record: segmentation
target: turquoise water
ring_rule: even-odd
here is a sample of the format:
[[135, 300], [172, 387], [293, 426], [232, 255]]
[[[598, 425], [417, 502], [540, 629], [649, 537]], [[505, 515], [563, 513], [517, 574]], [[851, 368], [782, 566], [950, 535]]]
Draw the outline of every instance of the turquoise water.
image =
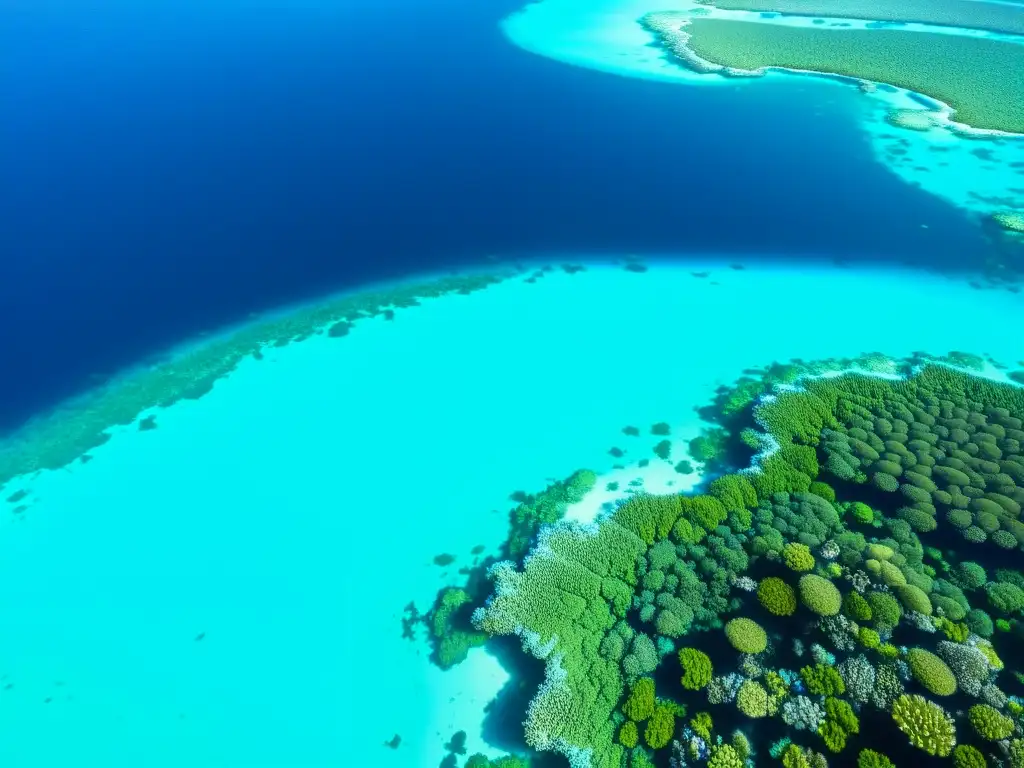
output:
[[[509, 493], [537, 490], [583, 466], [608, 475], [569, 517], [588, 520], [611, 494], [601, 490], [608, 479], [646, 476], [648, 490], [682, 489], [695, 483], [656, 460], [643, 472], [634, 463], [653, 456], [654, 437], [624, 437], [623, 426], [670, 422], [675, 462], [702, 424], [693, 410], [747, 368], [785, 359], [970, 350], [1012, 364], [1022, 357], [1019, 332], [1024, 296], [977, 290], [962, 281], [916, 271], [750, 266], [740, 271], [711, 258], [636, 272], [595, 262], [573, 275], [556, 268], [531, 284], [520, 275], [473, 294], [443, 296], [385, 318], [364, 320], [344, 339], [317, 336], [249, 358], [202, 398], [151, 411], [157, 428], [122, 427], [84, 463], [13, 480], [2, 489], [4, 499], [24, 490], [25, 500], [9, 502], [0, 543], [0, 617], [1, 720], [0, 760], [9, 765], [202, 766], [438, 765], [453, 731], [466, 730], [468, 751], [501, 754], [482, 739], [483, 707], [497, 695], [508, 676], [486, 650], [473, 650], [467, 662], [444, 674], [429, 664], [427, 642], [401, 638], [401, 611], [411, 601], [426, 611], [440, 586], [458, 583], [476, 545], [493, 554], [505, 537]], [[612, 471], [611, 447], [623, 448], [628, 469]], [[449, 568], [432, 563], [443, 552], [457, 556]], [[383, 745], [396, 734], [402, 737], [397, 750]]]
[[[878, 84], [794, 72], [700, 72], [682, 66], [679, 55], [694, 11], [714, 18], [814, 26], [815, 18], [722, 10], [683, 0], [541, 0], [517, 6], [452, 3], [53, 3], [0, 12], [0, 41], [17, 65], [0, 89], [9, 98], [1, 164], [12, 174], [0, 198], [0, 766], [467, 768], [467, 756], [522, 750], [522, 709], [537, 691], [544, 645], [497, 636], [443, 672], [435, 662], [426, 616], [443, 588], [467, 586], [476, 615], [496, 635], [540, 633], [551, 627], [509, 621], [473, 580], [509, 543], [509, 511], [526, 495], [587, 468], [595, 487], [564, 511], [569, 531], [602, 517], [637, 491], [703, 493], [710, 472], [737, 469], [760, 444], [752, 413], [717, 415], [735, 434], [719, 466], [705, 475], [689, 442], [709, 426], [699, 414], [724, 387], [775, 362], [848, 358], [875, 352], [893, 360], [959, 350], [988, 357], [981, 375], [1024, 382], [1024, 138], [970, 133], [935, 99]], [[711, 632], [677, 640], [707, 650], [722, 674], [737, 668], [750, 680], [768, 678], [744, 660], [718, 655], [717, 613], [774, 614], [765, 622], [774, 647], [758, 660], [802, 666], [819, 610], [776, 622], [780, 616], [742, 592], [775, 571], [797, 582], [764, 550], [725, 577], [714, 521], [690, 539], [671, 525], [645, 542], [633, 604], [614, 608], [637, 628], [653, 619], [665, 664], [658, 671], [658, 697], [714, 710], [716, 737], [747, 728], [763, 765], [768, 741], [786, 731], [744, 708], [681, 689], [675, 659], [666, 653], [691, 606], [657, 603], [693, 563], [708, 580], [735, 588], [727, 610], [716, 610]], [[1016, 565], [1024, 532], [1001, 513], [1024, 501], [1009, 466], [893, 514], [943, 551], [905, 579], [940, 590], [930, 578], [961, 567], [961, 539], [989, 537], [984, 566]], [[912, 476], [878, 445], [871, 487], [826, 466], [837, 444], [820, 446], [821, 479], [849, 519], [854, 498], [888, 510], [883, 475], [913, 500]], [[916, 764], [888, 704], [852, 694], [864, 725], [856, 749], [882, 742], [901, 768]], [[1005, 625], [991, 632], [1010, 668], [1024, 638], [1023, 607], [1003, 608], [975, 583], [972, 607], [987, 606]], [[921, 614], [902, 628], [876, 617], [874, 641], [900, 645], [955, 636]], [[629, 768], [665, 768], [672, 747], [645, 734]], [[761, 548], [765, 515], [738, 523], [729, 550]], [[536, 574], [575, 545], [533, 537]], [[814, 543], [817, 567], [850, 594], [851, 568], [826, 570], [837, 555]], [[1024, 735], [1024, 699], [986, 691]], [[604, 692], [632, 677], [641, 653], [604, 678]], [[572, 588], [540, 592], [585, 615]], [[1024, 432], [976, 456], [1016, 455]], [[937, 35], [990, 36], [986, 31], [910, 26]], [[960, 742], [1001, 749], [959, 723]], [[1002, 673], [1006, 694], [1024, 693], [1024, 676]], [[884, 536], [878, 510], [855, 523]], [[772, 491], [756, 499], [791, 521]], [[571, 755], [582, 743], [530, 743]], [[566, 763], [554, 753], [534, 757], [533, 768]], [[621, 700], [609, 715], [622, 745]], [[19, 433], [1, 431], [23, 417], [38, 418]], [[893, 589], [879, 562], [873, 589]], [[830, 757], [833, 766], [854, 763], [854, 750]], [[673, 721], [670, 736], [688, 740], [687, 724]], [[863, 29], [869, 20], [833, 19], [829, 23]]]

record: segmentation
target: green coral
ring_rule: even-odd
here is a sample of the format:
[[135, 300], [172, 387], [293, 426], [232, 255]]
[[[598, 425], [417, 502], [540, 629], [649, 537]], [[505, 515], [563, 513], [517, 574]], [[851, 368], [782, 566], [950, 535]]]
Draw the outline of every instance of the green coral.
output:
[[657, 705], [647, 722], [644, 734], [646, 744], [653, 749], [661, 749], [671, 742], [675, 726], [675, 716], [671, 708], [661, 705]]
[[979, 641], [974, 644], [977, 649], [985, 658], [991, 668], [996, 671], [1004, 669], [1004, 664], [992, 645], [989, 641]]
[[809, 488], [809, 492], [821, 497], [830, 502], [836, 502], [836, 494], [834, 488], [829, 484], [819, 481], [815, 481], [810, 484]]
[[842, 603], [841, 594], [833, 583], [823, 577], [813, 574], [805, 574], [799, 581], [799, 591], [803, 604], [813, 612], [823, 616], [831, 616], [839, 613]]
[[510, 529], [505, 549], [511, 559], [518, 561], [524, 556], [534, 542], [540, 529], [561, 519], [564, 515], [567, 505], [579, 501], [593, 486], [596, 481], [596, 475], [590, 470], [579, 470], [563, 482], [554, 482], [536, 496], [517, 493], [514, 498], [521, 503], [510, 512], [509, 519]]
[[735, 512], [750, 508], [756, 507], [758, 502], [756, 492], [750, 481], [746, 476], [737, 474], [730, 474], [718, 478], [711, 482], [708, 488], [709, 494], [719, 500], [728, 512]]
[[689, 690], [700, 690], [707, 686], [711, 680], [713, 672], [712, 664], [710, 658], [700, 650], [689, 648], [679, 650], [678, 656], [683, 672], [681, 679], [682, 686]]
[[845, 684], [840, 674], [834, 667], [819, 663], [812, 666], [805, 666], [800, 670], [800, 674], [809, 692], [819, 695], [834, 696], [845, 693]]
[[771, 698], [763, 685], [755, 680], [748, 679], [743, 682], [738, 690], [736, 700], [738, 710], [747, 717], [754, 718], [766, 717], [774, 713], [777, 704]]
[[[523, 728], [527, 744], [539, 750], [593, 749], [593, 768], [610, 768], [621, 754], [622, 746], [615, 743], [615, 726], [611, 715], [621, 699], [625, 683], [622, 664], [628, 660], [635, 672], [658, 662], [653, 648], [632, 637], [630, 653], [623, 660], [607, 651], [616, 644], [603, 642], [617, 621], [611, 602], [603, 595], [602, 582], [612, 578], [634, 586], [637, 580], [636, 563], [647, 547], [642, 538], [613, 520], [607, 520], [593, 533], [571, 528], [554, 529], [545, 536], [543, 553], [529, 557], [520, 571], [510, 562], [497, 563], [489, 571], [496, 588], [487, 605], [473, 616], [477, 628], [492, 635], [521, 635], [526, 650], [546, 663], [545, 682], [530, 705]], [[572, 702], [587, 702], [587, 707], [573, 706]]]
[[778, 699], [785, 697], [788, 693], [788, 685], [783, 677], [777, 672], [773, 670], [768, 670], [764, 676], [764, 683], [770, 695]]
[[885, 561], [889, 561], [895, 553], [893, 549], [885, 544], [877, 543], [869, 543], [865, 550], [865, 556], [867, 560]]
[[690, 721], [689, 724], [694, 733], [706, 740], [710, 739], [711, 730], [713, 726], [711, 715], [707, 712], [702, 711], [697, 713]]
[[691, 524], [708, 532], [712, 532], [728, 518], [728, 512], [725, 506], [719, 499], [709, 495], [701, 495], [692, 497], [680, 497], [681, 514], [683, 519], [689, 520]]
[[986, 587], [986, 594], [990, 604], [995, 610], [1007, 614], [1014, 614], [1024, 609], [1024, 589], [1013, 583], [991, 582]]
[[901, 654], [899, 648], [898, 648], [890, 643], [883, 643], [876, 647], [878, 651], [885, 659], [897, 659]]
[[752, 748], [750, 742], [743, 732], [738, 730], [733, 732], [730, 738], [730, 744], [741, 762], [745, 761], [752, 753]]
[[734, 747], [728, 744], [724, 744], [712, 747], [708, 761], [708, 768], [743, 768], [744, 761]]
[[852, 591], [847, 594], [843, 599], [843, 611], [846, 616], [852, 620], [859, 622], [863, 622], [870, 621], [872, 617], [872, 611], [871, 607], [865, 598], [859, 593]]
[[867, 627], [861, 626], [857, 632], [857, 639], [865, 648], [872, 649], [880, 647], [881, 643], [881, 639], [879, 633]]
[[949, 696], [955, 693], [957, 689], [956, 677], [945, 662], [940, 658], [931, 652], [921, 648], [911, 648], [907, 654], [907, 662], [914, 677], [921, 685], [934, 695], [941, 696]]
[[860, 502], [853, 502], [849, 508], [849, 512], [856, 522], [866, 525], [870, 525], [874, 522], [875, 516], [874, 512], [869, 505]]
[[623, 705], [622, 709], [627, 718], [634, 721], [641, 721], [646, 720], [653, 714], [655, 707], [655, 685], [653, 679], [644, 677], [638, 680], [631, 686], [630, 692]]
[[940, 617], [937, 621], [937, 626], [945, 635], [949, 639], [958, 643], [962, 643], [966, 641], [971, 631], [967, 623], [955, 623], [944, 617]]
[[902, 609], [898, 601], [889, 594], [882, 592], [871, 592], [865, 597], [871, 608], [875, 624], [888, 627], [894, 627], [899, 624], [902, 617]]
[[621, 727], [619, 731], [619, 742], [625, 747], [631, 749], [637, 746], [639, 735], [637, 725], [633, 720], [627, 720]]
[[827, 719], [834, 722], [849, 735], [857, 735], [860, 731], [860, 726], [859, 719], [850, 704], [844, 700], [831, 696], [825, 699], [825, 710]]
[[954, 576], [964, 589], [974, 589], [984, 586], [988, 581], [988, 576], [986, 570], [980, 564], [970, 561], [965, 561], [958, 564], [954, 570]]
[[794, 744], [789, 744], [782, 755], [782, 762], [783, 768], [811, 768], [810, 762], [805, 754], [803, 749]]
[[984, 704], [977, 704], [968, 709], [968, 720], [975, 731], [981, 738], [991, 741], [998, 741], [1008, 737], [1014, 732], [1014, 724], [1012, 720], [990, 705]]
[[1010, 739], [1007, 745], [1007, 755], [1009, 768], [1024, 768], [1024, 739]]
[[902, 694], [894, 702], [892, 708], [892, 716], [897, 725], [907, 736], [911, 744], [931, 755], [942, 757], [949, 756], [956, 742], [956, 734], [954, 720], [943, 708], [919, 695]]
[[469, 757], [464, 768], [529, 768], [529, 762], [525, 759], [510, 755], [508, 755], [492, 760], [488, 759], [485, 755], [478, 753]]
[[725, 453], [728, 434], [723, 428], [713, 428], [703, 431], [705, 432], [689, 442], [689, 452], [694, 459], [701, 462], [713, 462], [721, 458]]
[[782, 762], [783, 768], [827, 768], [827, 762], [824, 756], [809, 749], [802, 748], [795, 744], [789, 744], [782, 753]]
[[857, 764], [857, 768], [896, 768], [891, 760], [883, 754], [871, 749], [864, 749], [859, 754]]
[[796, 594], [793, 588], [780, 578], [776, 577], [767, 577], [761, 581], [757, 591], [758, 600], [765, 609], [776, 616], [788, 616], [793, 614], [797, 607], [797, 601]]
[[877, 579], [890, 588], [898, 588], [907, 585], [906, 578], [897, 566], [890, 562], [873, 559], [869, 559], [865, 561], [865, 566], [868, 571], [877, 577]]
[[953, 763], [955, 768], [987, 768], [987, 762], [981, 752], [975, 747], [968, 745], [958, 745], [953, 752]]
[[642, 539], [647, 545], [651, 545], [667, 536], [682, 512], [681, 497], [673, 496], [657, 496], [649, 494], [638, 494], [626, 500], [614, 513], [613, 520], [619, 525]]
[[767, 646], [767, 635], [763, 628], [753, 620], [743, 617], [731, 619], [725, 626], [725, 633], [729, 641], [735, 649], [742, 653], [754, 654], [761, 653]]
[[815, 564], [815, 559], [811, 553], [809, 547], [803, 544], [797, 543], [789, 543], [784, 546], [783, 554], [784, 560], [787, 566], [791, 569], [798, 572], [804, 572], [812, 570]]
[[428, 618], [433, 642], [432, 660], [442, 669], [450, 669], [465, 660], [470, 649], [484, 644], [487, 639], [486, 633], [473, 629], [469, 622], [469, 616], [465, 609], [470, 608], [472, 600], [469, 594], [463, 589], [455, 587], [443, 589], [439, 594], [434, 607]]
[[831, 720], [827, 720], [818, 728], [818, 733], [824, 741], [826, 748], [835, 753], [841, 752], [845, 748], [847, 739], [847, 733], [838, 724]]

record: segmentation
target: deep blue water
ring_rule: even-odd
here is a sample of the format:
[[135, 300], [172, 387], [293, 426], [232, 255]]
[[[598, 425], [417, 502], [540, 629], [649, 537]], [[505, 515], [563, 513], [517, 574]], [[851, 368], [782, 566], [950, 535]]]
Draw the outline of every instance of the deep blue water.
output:
[[478, 261], [488, 253], [512, 259], [556, 252], [659, 253], [724, 251], [773, 257], [907, 260], [924, 253], [937, 265], [958, 263], [985, 247], [976, 226], [943, 202], [907, 186], [874, 162], [849, 113], [856, 101], [822, 86], [822, 104], [800, 100], [805, 80], [750, 89], [742, 100], [728, 89], [696, 89], [625, 79], [566, 66], [519, 51], [503, 40], [497, 22], [518, 4], [469, 0], [175, 0], [71, 2], [0, 2], [0, 306], [0, 426], [9, 426], [105, 374], [194, 334], [274, 306], [372, 280]]

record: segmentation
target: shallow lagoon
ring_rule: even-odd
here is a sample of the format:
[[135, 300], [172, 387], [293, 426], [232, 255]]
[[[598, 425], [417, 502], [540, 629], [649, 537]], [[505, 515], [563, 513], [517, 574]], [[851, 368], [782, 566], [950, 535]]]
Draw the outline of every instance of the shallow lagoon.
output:
[[[651, 459], [649, 490], [689, 488], [696, 478], [672, 473], [653, 456], [650, 424], [671, 423], [674, 462], [701, 426], [694, 410], [745, 369], [785, 359], [968, 350], [1016, 364], [1024, 297], [1007, 291], [978, 291], [961, 280], [921, 272], [747, 265], [707, 259], [634, 271], [606, 263], [571, 274], [557, 267], [530, 283], [524, 273], [474, 294], [444, 296], [384, 318], [363, 321], [345, 338], [315, 336], [247, 360], [203, 397], [154, 412], [156, 428], [123, 427], [86, 463], [11, 481], [2, 496], [25, 490], [25, 499], [7, 503], [0, 556], [0, 613], [8, 624], [0, 637], [1, 715], [7, 724], [0, 755], [9, 764], [202, 765], [437, 765], [454, 730], [467, 730], [467, 750], [499, 754], [482, 740], [482, 707], [499, 692], [507, 676], [485, 650], [472, 651], [466, 664], [444, 674], [428, 664], [426, 643], [401, 638], [402, 609], [411, 601], [425, 611], [440, 586], [459, 582], [477, 544], [493, 553], [504, 536], [509, 493], [537, 490], [583, 466], [626, 482], [630, 469], [611, 471], [614, 463]], [[572, 516], [588, 518], [610, 494], [597, 490]], [[442, 552], [457, 556], [450, 568], [432, 562]], [[641, 438], [622, 435], [625, 425], [640, 427]], [[403, 739], [395, 751], [383, 745], [397, 733]], [[620, 461], [608, 453], [614, 446], [627, 451]]]
[[[972, 132], [967, 140], [950, 107], [901, 88], [867, 86], [861, 94], [855, 81], [840, 82], [830, 76], [768, 69], [761, 77], [739, 77], [697, 73], [679, 62], [656, 35], [645, 29], [641, 21], [651, 13], [666, 19], [677, 13], [681, 20], [694, 12], [713, 18], [741, 20], [785, 27], [812, 27], [823, 20], [828, 27], [852, 30], [877, 27], [877, 23], [862, 19], [784, 15], [725, 10], [687, 0], [539, 0], [506, 17], [502, 27], [509, 40], [525, 50], [569, 64], [627, 77], [670, 82], [693, 87], [728, 87], [735, 90], [736, 98], [755, 99], [754, 91], [767, 82], [805, 80], [799, 99], [818, 106], [839, 97], [856, 106], [857, 124], [870, 141], [877, 160], [903, 180], [961, 208], [985, 218], [1002, 211], [1024, 209], [1020, 194], [1020, 170], [1024, 165], [1024, 139], [1017, 135]], [[908, 29], [969, 37], [990, 37], [1022, 44], [1023, 37], [952, 27], [910, 24]], [[890, 114], [911, 109], [922, 130], [897, 129], [886, 119]], [[793, 104], [777, 97], [766, 106], [774, 113], [786, 113]]]

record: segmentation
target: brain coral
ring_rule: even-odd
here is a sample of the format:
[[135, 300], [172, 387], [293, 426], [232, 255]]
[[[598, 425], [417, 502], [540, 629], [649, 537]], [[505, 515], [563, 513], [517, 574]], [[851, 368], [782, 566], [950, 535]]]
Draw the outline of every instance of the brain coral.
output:
[[831, 616], [839, 613], [842, 601], [841, 594], [834, 584], [823, 577], [812, 574], [802, 576], [799, 582], [800, 595], [804, 605], [817, 614], [825, 616]]
[[923, 590], [916, 586], [910, 585], [904, 585], [895, 589], [896, 593], [900, 600], [908, 611], [914, 611], [929, 616], [933, 613], [933, 607], [927, 595]]
[[948, 696], [954, 694], [957, 689], [956, 679], [953, 673], [943, 660], [929, 651], [919, 648], [911, 648], [907, 654], [907, 660], [914, 678], [931, 693], [938, 696]]
[[737, 707], [742, 714], [752, 718], [760, 718], [774, 714], [777, 708], [777, 701], [772, 700], [764, 686], [754, 680], [746, 680], [740, 687], [736, 698]]
[[776, 577], [768, 577], [763, 579], [757, 591], [758, 598], [762, 606], [771, 613], [777, 616], [789, 616], [795, 612], [797, 605], [796, 594], [792, 587], [780, 578]]
[[874, 621], [878, 625], [883, 625], [889, 627], [895, 627], [902, 617], [902, 609], [898, 601], [889, 594], [882, 592], [870, 592], [866, 598], [871, 608]]
[[767, 636], [763, 628], [751, 619], [741, 617], [730, 620], [725, 626], [725, 634], [734, 648], [742, 653], [757, 654], [765, 650], [767, 646]]

